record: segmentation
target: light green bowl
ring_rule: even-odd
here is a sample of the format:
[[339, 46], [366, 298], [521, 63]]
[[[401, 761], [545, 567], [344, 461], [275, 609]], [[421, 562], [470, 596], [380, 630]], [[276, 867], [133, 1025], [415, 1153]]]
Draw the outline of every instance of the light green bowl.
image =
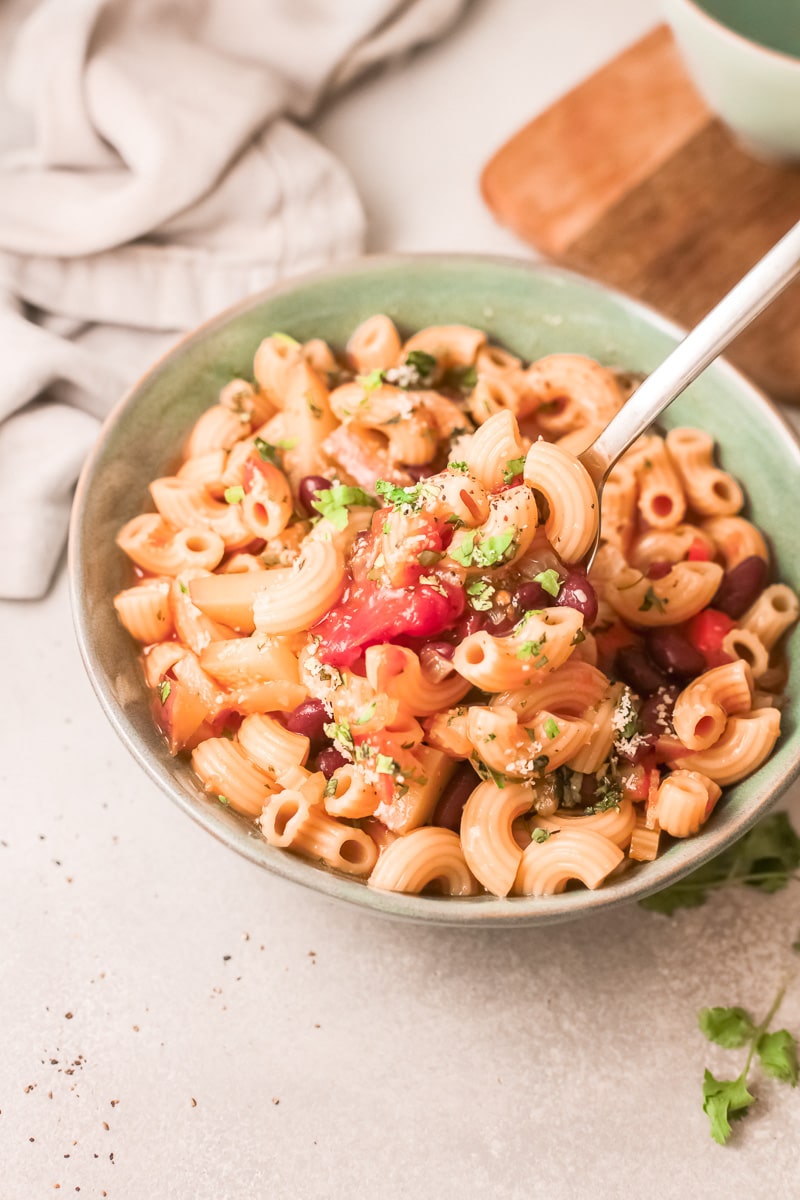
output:
[[[774, 755], [754, 776], [730, 790], [700, 836], [673, 844], [655, 863], [638, 865], [599, 891], [577, 890], [549, 898], [453, 899], [381, 892], [267, 845], [251, 824], [204, 795], [186, 758], [172, 759], [155, 728], [134, 644], [117, 621], [111, 597], [130, 582], [129, 566], [113, 542], [120, 525], [149, 506], [147, 482], [173, 469], [190, 426], [232, 376], [251, 373], [253, 354], [262, 337], [278, 329], [303, 340], [319, 335], [341, 348], [356, 325], [373, 312], [387, 312], [405, 333], [433, 323], [466, 323], [488, 330], [489, 337], [530, 360], [554, 351], [576, 351], [624, 368], [650, 372], [680, 339], [676, 327], [630, 299], [565, 271], [508, 260], [468, 256], [372, 257], [288, 283], [241, 303], [181, 341], [129, 393], [108, 419], [77, 487], [70, 532], [71, 592], [78, 639], [88, 674], [112, 725], [151, 779], [204, 828], [245, 857], [278, 875], [378, 913], [435, 923], [522, 925], [557, 921], [638, 899], [679, 879], [740, 837], [767, 809], [798, 771], [800, 712], [800, 638], [795, 633], [790, 646], [795, 690], [784, 712], [783, 735]], [[780, 577], [800, 590], [800, 450], [787, 426], [766, 400], [733, 369], [719, 361], [665, 415], [665, 424], [692, 423], [711, 432], [719, 443], [721, 463], [746, 484], [753, 519], [771, 538]]]
[[800, 8], [795, 0], [664, 0], [664, 10], [691, 74], [703, 97], [749, 151], [761, 157], [791, 161], [800, 159]]

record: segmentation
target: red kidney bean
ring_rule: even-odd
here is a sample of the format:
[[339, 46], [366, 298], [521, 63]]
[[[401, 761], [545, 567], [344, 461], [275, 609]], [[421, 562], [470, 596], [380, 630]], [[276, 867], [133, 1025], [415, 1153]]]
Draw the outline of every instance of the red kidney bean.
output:
[[666, 561], [654, 561], [648, 566], [646, 574], [648, 579], [654, 580], [658, 580], [663, 578], [670, 573], [673, 567], [673, 563]]
[[301, 478], [298, 488], [298, 505], [307, 516], [317, 515], [312, 506], [318, 492], [331, 489], [333, 485], [327, 478], [317, 475], [310, 475]]
[[725, 573], [719, 588], [711, 603], [712, 607], [725, 613], [732, 618], [739, 619], [753, 603], [765, 586], [767, 574], [767, 564], [758, 556], [749, 556]]
[[647, 651], [655, 664], [668, 674], [682, 678], [693, 678], [706, 670], [705, 657], [679, 630], [664, 627], [651, 630], [646, 637]]
[[439, 800], [432, 818], [433, 825], [459, 832], [463, 808], [470, 795], [481, 781], [477, 774], [469, 763], [461, 763]]
[[437, 683], [451, 675], [453, 671], [452, 661], [456, 647], [451, 643], [443, 641], [435, 641], [422, 646], [419, 652], [420, 663], [424, 676], [433, 683]]
[[670, 684], [665, 687], [660, 688], [642, 702], [639, 714], [640, 723], [644, 732], [654, 739], [665, 734], [673, 732], [672, 725], [672, 712], [676, 700], [681, 690], [680, 685]]
[[319, 753], [317, 760], [317, 767], [322, 772], [326, 779], [330, 779], [336, 769], [346, 764], [348, 761], [340, 751], [335, 747], [329, 747]]
[[461, 639], [468, 637], [475, 633], [482, 631], [485, 627], [485, 613], [473, 610], [468, 610], [466, 615], [459, 624], [458, 628]]
[[594, 589], [584, 572], [576, 570], [570, 570], [563, 581], [555, 601], [556, 605], [571, 607], [582, 613], [584, 617], [584, 624], [589, 628], [597, 618], [598, 606], [597, 597]]
[[615, 659], [615, 674], [630, 686], [633, 690], [641, 695], [648, 696], [667, 684], [668, 680], [664, 673], [649, 658], [643, 646], [637, 645], [627, 645], [618, 650]]
[[324, 725], [329, 723], [332, 719], [322, 700], [316, 699], [309, 699], [302, 702], [293, 710], [284, 716], [284, 724], [289, 731], [307, 736], [313, 742], [321, 742], [325, 740]]
[[519, 619], [517, 614], [513, 609], [510, 614], [506, 609], [488, 610], [485, 614], [485, 622], [484, 627], [488, 633], [496, 637], [503, 637], [509, 635]]
[[516, 608], [520, 613], [534, 609], [540, 609], [552, 606], [555, 602], [553, 597], [548, 594], [538, 583], [532, 581], [519, 585], [515, 591], [513, 601]]

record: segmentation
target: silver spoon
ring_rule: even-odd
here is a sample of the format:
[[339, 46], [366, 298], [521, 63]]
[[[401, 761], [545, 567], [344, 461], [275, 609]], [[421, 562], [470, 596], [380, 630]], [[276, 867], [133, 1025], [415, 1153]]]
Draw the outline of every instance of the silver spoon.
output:
[[[800, 271], [800, 222], [798, 222], [719, 302], [648, 377], [640, 385], [592, 444], [578, 456], [595, 484], [600, 506], [603, 486], [615, 463], [640, 435], [648, 429], [660, 414], [780, 293]], [[586, 569], [590, 568], [597, 552], [600, 536], [600, 520], [597, 533], [585, 561]]]

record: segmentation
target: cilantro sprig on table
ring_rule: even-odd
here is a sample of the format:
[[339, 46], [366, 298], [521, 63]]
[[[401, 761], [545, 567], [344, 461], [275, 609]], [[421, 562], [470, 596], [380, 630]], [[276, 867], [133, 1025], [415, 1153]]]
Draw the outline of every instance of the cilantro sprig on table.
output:
[[786, 813], [779, 812], [768, 815], [757, 824], [738, 842], [691, 874], [667, 888], [639, 902], [643, 908], [670, 916], [678, 909], [699, 907], [706, 902], [709, 893], [738, 884], [743, 884], [766, 893], [775, 892], [785, 887], [800, 872], [800, 837], [795, 831]]
[[703, 1082], [703, 1110], [709, 1118], [711, 1137], [723, 1146], [732, 1134], [731, 1120], [743, 1118], [757, 1098], [749, 1089], [751, 1068], [756, 1055], [765, 1074], [796, 1087], [798, 1079], [797, 1042], [787, 1029], [771, 1031], [770, 1026], [780, 1006], [786, 990], [784, 985], [778, 992], [765, 1018], [758, 1025], [746, 1010], [740, 1007], [714, 1007], [701, 1009], [698, 1015], [699, 1029], [709, 1041], [729, 1049], [749, 1047], [743, 1070], [733, 1079], [718, 1079], [706, 1067]]

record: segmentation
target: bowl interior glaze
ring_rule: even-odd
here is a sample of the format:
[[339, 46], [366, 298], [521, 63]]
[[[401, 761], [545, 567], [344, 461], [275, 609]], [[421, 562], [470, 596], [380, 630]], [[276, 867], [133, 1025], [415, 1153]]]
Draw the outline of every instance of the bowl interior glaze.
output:
[[[435, 923], [524, 925], [562, 920], [642, 897], [687, 874], [743, 834], [777, 797], [799, 770], [800, 687], [797, 682], [784, 711], [782, 738], [773, 756], [753, 777], [731, 788], [700, 836], [672, 845], [655, 863], [638, 866], [598, 891], [574, 890], [555, 897], [457, 900], [379, 892], [265, 844], [248, 822], [204, 795], [185, 759], [172, 759], [154, 726], [134, 644], [115, 617], [112, 595], [130, 583], [130, 567], [113, 541], [120, 526], [149, 505], [148, 481], [173, 470], [190, 426], [233, 375], [251, 376], [253, 354], [262, 337], [279, 330], [302, 340], [319, 336], [341, 348], [359, 321], [378, 311], [390, 315], [404, 333], [430, 324], [465, 323], [485, 329], [491, 338], [529, 360], [554, 351], [581, 351], [609, 365], [646, 372], [653, 369], [679, 340], [681, 331], [656, 314], [624, 296], [561, 269], [509, 260], [467, 256], [371, 257], [288, 283], [249, 299], [182, 340], [142, 378], [109, 417], [78, 484], [70, 532], [70, 567], [73, 610], [80, 647], [89, 676], [111, 723], [152, 780], [203, 827], [246, 858], [286, 878], [382, 914]], [[764, 398], [726, 363], [716, 362], [665, 414], [664, 425], [693, 424], [711, 432], [719, 445], [719, 462], [745, 484], [750, 515], [770, 538], [781, 579], [800, 590], [800, 449], [785, 423]], [[788, 645], [794, 680], [800, 680], [800, 635], [795, 631]]]

